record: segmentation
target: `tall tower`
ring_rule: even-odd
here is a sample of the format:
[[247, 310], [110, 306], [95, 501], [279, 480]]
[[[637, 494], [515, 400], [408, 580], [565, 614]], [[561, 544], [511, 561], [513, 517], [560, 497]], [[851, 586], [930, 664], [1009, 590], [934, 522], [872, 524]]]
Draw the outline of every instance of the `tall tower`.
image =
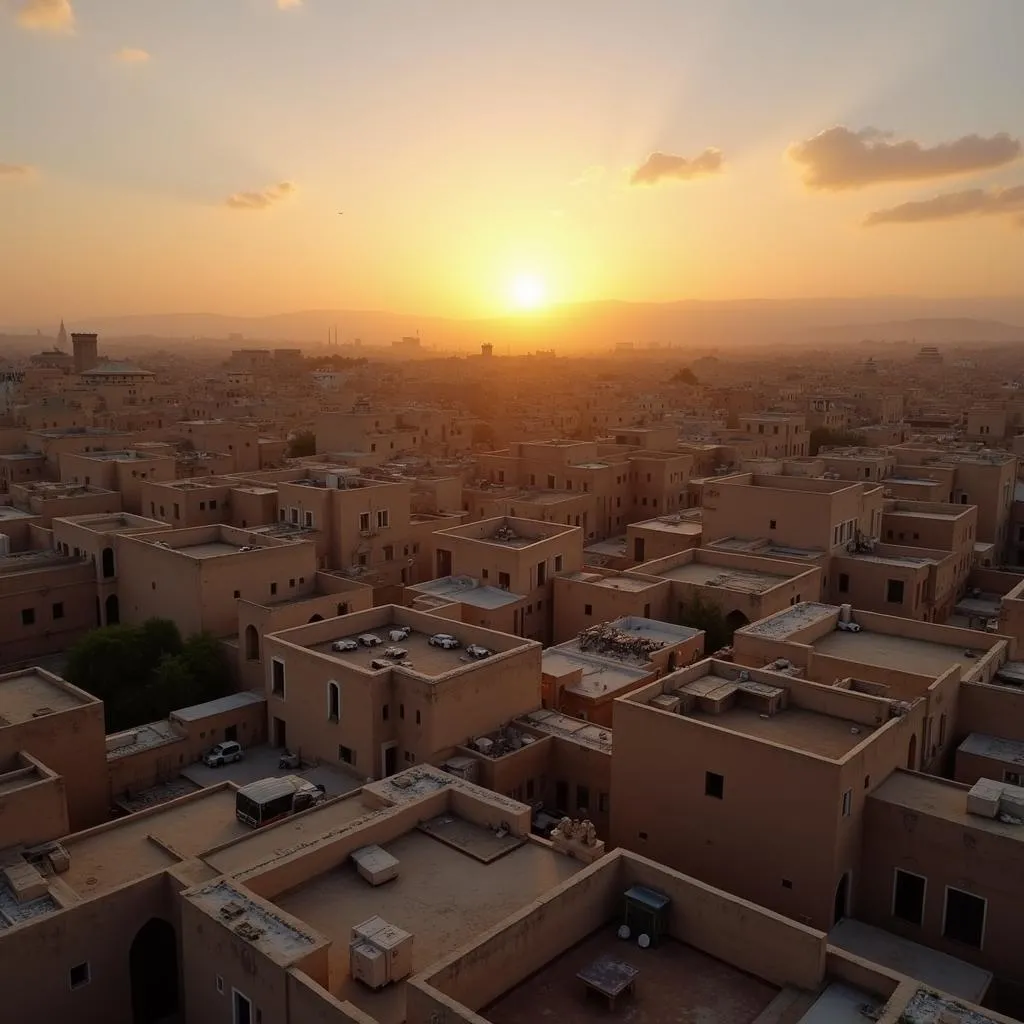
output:
[[489, 343], [485, 343], [481, 345], [481, 353], [482, 357], [487, 358], [493, 357], [493, 344]]
[[80, 374], [94, 367], [97, 363], [98, 334], [93, 333], [71, 333], [74, 361], [74, 373]]
[[62, 318], [60, 325], [55, 347], [61, 350], [65, 350], [66, 348], [68, 337], [64, 323]]

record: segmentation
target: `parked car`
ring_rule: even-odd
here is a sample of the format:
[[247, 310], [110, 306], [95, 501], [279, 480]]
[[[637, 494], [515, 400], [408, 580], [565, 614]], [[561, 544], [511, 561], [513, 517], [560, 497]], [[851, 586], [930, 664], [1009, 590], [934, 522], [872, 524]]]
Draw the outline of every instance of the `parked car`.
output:
[[360, 644], [356, 641], [351, 639], [343, 639], [332, 642], [331, 647], [333, 651], [340, 652], [348, 652], [358, 650]]
[[203, 763], [209, 767], [218, 767], [239, 761], [243, 758], [243, 751], [241, 745], [234, 741], [225, 741], [214, 746], [203, 755]]
[[358, 637], [358, 643], [365, 647], [374, 647], [382, 644], [383, 642], [381, 638], [375, 634], [367, 633], [368, 634], [363, 634]]
[[483, 646], [475, 644], [470, 644], [465, 648], [466, 654], [475, 659], [481, 659], [486, 658], [492, 655], [493, 651]]
[[407, 639], [411, 632], [409, 628], [404, 626], [400, 626], [390, 630], [388, 635], [390, 640], [394, 643], [397, 643]]
[[860, 632], [862, 628], [858, 623], [851, 621], [846, 621], [838, 620], [837, 625], [840, 630], [851, 632]]
[[406, 649], [396, 646], [388, 646], [383, 652], [385, 657], [393, 659], [402, 659], [406, 657], [408, 653]]
[[429, 645], [446, 649], [455, 649], [459, 647], [460, 643], [457, 638], [449, 634], [440, 633], [431, 636], [428, 640]]

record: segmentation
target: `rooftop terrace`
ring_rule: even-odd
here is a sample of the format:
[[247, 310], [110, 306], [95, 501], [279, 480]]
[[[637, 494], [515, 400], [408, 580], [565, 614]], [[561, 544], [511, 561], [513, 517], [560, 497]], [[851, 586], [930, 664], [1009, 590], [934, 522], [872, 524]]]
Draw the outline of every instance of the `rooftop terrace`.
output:
[[526, 714], [516, 721], [518, 725], [526, 726], [545, 734], [570, 740], [603, 753], [610, 753], [612, 749], [612, 730], [547, 709], [539, 709]]
[[741, 570], [705, 562], [693, 561], [657, 571], [657, 575], [663, 578], [700, 586], [710, 586], [750, 594], [761, 594], [794, 578], [792, 574], [776, 574], [755, 570], [745, 569]]
[[[873, 666], [922, 675], [939, 676], [958, 663], [969, 668], [974, 659], [965, 655], [965, 647], [885, 633], [865, 629], [858, 633], [835, 630], [812, 642], [816, 653]], [[983, 633], [975, 633], [979, 640], [978, 653], [989, 649], [996, 641], [996, 637], [988, 637]]]
[[405, 1018], [405, 986], [403, 982], [374, 992], [355, 981], [349, 976], [348, 953], [351, 928], [375, 915], [413, 934], [413, 973], [457, 949], [574, 874], [582, 866], [579, 862], [529, 841], [487, 864], [474, 855], [474, 842], [493, 840], [492, 832], [451, 817], [460, 824], [459, 849], [417, 829], [383, 846], [400, 863], [398, 878], [375, 888], [362, 879], [350, 863], [317, 876], [274, 901], [285, 911], [334, 941], [331, 949], [333, 994], [358, 1006], [383, 1024], [397, 1024]]
[[53, 713], [72, 709], [96, 702], [89, 695], [37, 669], [0, 676], [0, 726], [15, 725]]

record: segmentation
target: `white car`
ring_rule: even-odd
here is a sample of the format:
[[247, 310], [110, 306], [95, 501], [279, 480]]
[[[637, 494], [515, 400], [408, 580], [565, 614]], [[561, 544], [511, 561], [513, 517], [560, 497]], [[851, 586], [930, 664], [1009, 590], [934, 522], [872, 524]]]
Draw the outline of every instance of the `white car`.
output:
[[410, 628], [402, 626], [390, 630], [388, 636], [392, 643], [397, 643], [407, 639], [410, 634]]
[[442, 648], [447, 650], [459, 648], [460, 644], [457, 638], [449, 634], [440, 633], [431, 636], [428, 640], [429, 645]]
[[493, 651], [483, 646], [475, 644], [471, 644], [466, 647], [466, 654], [475, 659], [481, 659], [486, 658], [492, 655]]
[[381, 645], [383, 642], [379, 636], [371, 633], [363, 634], [358, 637], [358, 642], [361, 646], [368, 647], [373, 647]]
[[213, 746], [203, 757], [203, 763], [209, 767], [218, 767], [239, 761], [243, 758], [243, 751], [239, 743], [234, 741], [226, 741]]
[[357, 641], [350, 639], [344, 639], [342, 640], [334, 641], [331, 645], [332, 650], [336, 652], [346, 652], [358, 650], [359, 646]]
[[855, 633], [860, 632], [862, 628], [858, 623], [851, 621], [843, 621], [841, 620], [837, 622], [837, 627], [841, 630]]
[[408, 653], [406, 649], [396, 646], [389, 646], [383, 651], [383, 655], [388, 658], [395, 659], [402, 659], [406, 657]]

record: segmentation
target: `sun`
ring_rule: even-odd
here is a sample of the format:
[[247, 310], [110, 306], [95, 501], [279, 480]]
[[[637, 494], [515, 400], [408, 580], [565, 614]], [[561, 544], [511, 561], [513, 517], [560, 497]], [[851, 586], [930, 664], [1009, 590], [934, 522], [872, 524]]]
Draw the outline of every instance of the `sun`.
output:
[[539, 309], [545, 306], [548, 300], [548, 293], [546, 283], [540, 276], [530, 273], [520, 273], [510, 281], [509, 292], [512, 303], [518, 309], [522, 311], [530, 311]]

